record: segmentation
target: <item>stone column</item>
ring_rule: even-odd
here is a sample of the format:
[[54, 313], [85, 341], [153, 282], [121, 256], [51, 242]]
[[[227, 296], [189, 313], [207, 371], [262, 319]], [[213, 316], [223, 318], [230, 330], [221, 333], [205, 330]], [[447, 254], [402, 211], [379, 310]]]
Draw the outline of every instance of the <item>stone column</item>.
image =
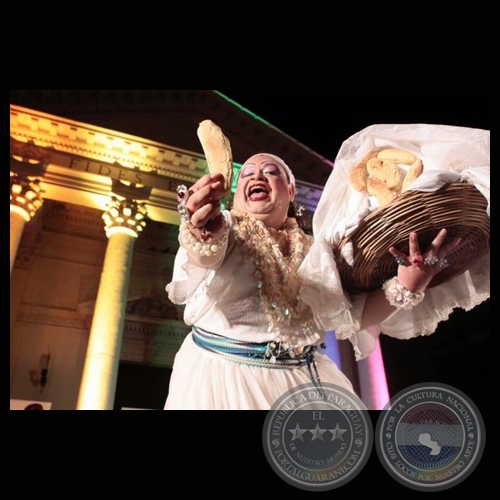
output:
[[[10, 174], [10, 274], [11, 278], [19, 246], [26, 224], [32, 219], [43, 204], [43, 200], [41, 194], [40, 180], [31, 180], [26, 176], [15, 173], [11, 171]], [[11, 312], [10, 345], [10, 384], [12, 384], [15, 366], [16, 338], [12, 326], [12, 318], [15, 317], [11, 294]]]
[[40, 180], [30, 180], [12, 172], [10, 175], [10, 274], [11, 276], [18, 249], [22, 236], [25, 224], [30, 221], [43, 204], [43, 200], [41, 194]]
[[103, 215], [108, 241], [90, 334], [83, 374], [76, 410], [113, 410], [122, 341], [128, 290], [134, 243], [145, 225], [146, 207], [135, 202], [112, 197], [109, 208]]

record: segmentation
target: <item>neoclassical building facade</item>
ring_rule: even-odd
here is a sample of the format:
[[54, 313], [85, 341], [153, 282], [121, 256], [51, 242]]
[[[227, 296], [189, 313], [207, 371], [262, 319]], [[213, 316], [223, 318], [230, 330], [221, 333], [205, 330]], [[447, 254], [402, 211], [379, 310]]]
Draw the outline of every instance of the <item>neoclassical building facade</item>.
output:
[[[55, 410], [109, 410], [127, 408], [161, 409], [166, 398], [171, 367], [176, 352], [188, 330], [182, 320], [182, 309], [169, 302], [165, 292], [178, 246], [177, 233], [180, 221], [177, 206], [176, 187], [180, 184], [192, 184], [208, 170], [196, 132], [199, 121], [209, 118], [221, 126], [231, 143], [236, 170], [249, 155], [265, 150], [279, 155], [293, 168], [298, 188], [297, 201], [313, 213], [333, 165], [324, 158], [218, 92], [210, 90], [37, 90], [11, 91], [10, 120], [10, 400], [25, 405], [36, 402]], [[330, 331], [329, 351], [351, 380], [369, 409], [381, 409], [388, 398], [381, 349], [362, 362], [355, 362], [349, 342], [337, 343]]]

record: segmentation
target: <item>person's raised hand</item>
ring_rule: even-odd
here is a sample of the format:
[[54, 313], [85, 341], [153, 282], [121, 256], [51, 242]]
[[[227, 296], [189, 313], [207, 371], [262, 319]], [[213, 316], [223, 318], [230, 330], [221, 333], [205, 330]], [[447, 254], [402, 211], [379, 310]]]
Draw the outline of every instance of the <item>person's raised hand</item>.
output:
[[460, 244], [460, 238], [456, 238], [444, 243], [447, 235], [447, 229], [442, 229], [437, 235], [426, 249], [422, 252], [419, 244], [417, 232], [412, 232], [409, 237], [409, 255], [405, 255], [394, 247], [390, 247], [389, 251], [393, 256], [398, 264], [398, 280], [401, 285], [412, 292], [421, 292], [425, 290], [436, 274], [450, 265], [446, 257]]
[[216, 173], [214, 174], [208, 174], [202, 177], [191, 186], [188, 191], [188, 195], [184, 205], [188, 212], [190, 225], [194, 228], [210, 232], [213, 237], [217, 237], [223, 229], [223, 221], [221, 211], [220, 199], [222, 194], [224, 194], [224, 179], [222, 174]]

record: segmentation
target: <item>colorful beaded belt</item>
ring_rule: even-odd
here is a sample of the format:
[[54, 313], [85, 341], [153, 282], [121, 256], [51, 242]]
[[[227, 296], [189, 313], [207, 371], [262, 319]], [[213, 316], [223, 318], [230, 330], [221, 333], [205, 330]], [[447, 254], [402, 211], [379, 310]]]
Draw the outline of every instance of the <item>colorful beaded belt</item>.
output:
[[312, 358], [316, 348], [315, 346], [305, 346], [301, 354], [290, 355], [290, 349], [284, 349], [282, 345], [278, 342], [256, 343], [246, 342], [228, 338], [209, 332], [194, 325], [193, 330], [193, 340], [200, 347], [234, 361], [256, 366], [281, 369], [294, 368], [307, 365], [312, 362]]

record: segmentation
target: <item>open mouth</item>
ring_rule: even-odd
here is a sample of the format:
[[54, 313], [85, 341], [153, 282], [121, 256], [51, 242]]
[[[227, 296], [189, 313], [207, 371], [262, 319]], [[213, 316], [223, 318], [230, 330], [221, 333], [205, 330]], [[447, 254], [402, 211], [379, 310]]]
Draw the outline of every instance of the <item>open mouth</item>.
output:
[[269, 192], [267, 187], [263, 185], [259, 184], [257, 185], [252, 185], [248, 191], [248, 199], [251, 201], [261, 201], [265, 199], [269, 196]]

